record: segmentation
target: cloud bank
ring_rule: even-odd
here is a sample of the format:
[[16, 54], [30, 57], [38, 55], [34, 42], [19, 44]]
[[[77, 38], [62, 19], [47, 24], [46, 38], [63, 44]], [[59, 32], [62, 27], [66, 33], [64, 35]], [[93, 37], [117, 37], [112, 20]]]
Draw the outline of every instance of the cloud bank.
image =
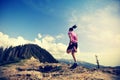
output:
[[66, 50], [67, 46], [64, 44], [59, 42], [55, 42], [58, 40], [56, 39], [61, 39], [63, 36], [63, 34], [58, 35], [55, 37], [49, 35], [45, 35], [43, 36], [42, 34], [38, 33], [37, 38], [34, 39], [34, 41], [27, 40], [21, 36], [16, 37], [18, 38], [13, 38], [9, 37], [10, 36], [1, 32], [0, 33], [0, 46], [4, 47], [5, 48], [11, 46], [15, 46], [27, 44], [32, 43], [33, 44], [37, 44], [41, 47], [49, 51], [55, 58], [59, 59], [63, 59], [67, 57], [67, 59], [70, 59], [71, 57], [70, 58], [66, 52]]
[[81, 16], [78, 10], [73, 10], [71, 14], [73, 16], [69, 19], [70, 25], [72, 25], [76, 23], [78, 26], [77, 32], [79, 36], [79, 41], [81, 53], [81, 56], [85, 56], [80, 59], [90, 62], [96, 61], [94, 60], [93, 60], [94, 55], [98, 55], [99, 61], [100, 59], [100, 64], [105, 65], [120, 65], [119, 57], [120, 55], [120, 26], [119, 20], [120, 21], [119, 9], [119, 5], [112, 4], [100, 9], [98, 9], [91, 13], [87, 13]]
[[29, 43], [32, 43], [32, 41], [27, 40], [22, 37], [23, 36], [18, 36], [17, 38], [13, 38], [9, 37], [10, 36], [1, 32], [0, 33], [0, 46], [7, 47], [11, 46], [15, 46]]

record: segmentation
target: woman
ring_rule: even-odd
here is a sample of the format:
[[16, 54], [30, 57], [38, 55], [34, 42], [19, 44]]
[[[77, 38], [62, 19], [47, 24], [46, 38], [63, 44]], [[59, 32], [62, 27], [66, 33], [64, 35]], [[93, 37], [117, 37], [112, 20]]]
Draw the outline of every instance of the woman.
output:
[[74, 60], [74, 64], [70, 67], [72, 68], [75, 68], [77, 66], [75, 54], [77, 52], [78, 42], [78, 38], [76, 34], [73, 30], [77, 28], [77, 26], [75, 25], [70, 28], [69, 29], [68, 35], [70, 40], [69, 45], [67, 49], [67, 53], [71, 53]]

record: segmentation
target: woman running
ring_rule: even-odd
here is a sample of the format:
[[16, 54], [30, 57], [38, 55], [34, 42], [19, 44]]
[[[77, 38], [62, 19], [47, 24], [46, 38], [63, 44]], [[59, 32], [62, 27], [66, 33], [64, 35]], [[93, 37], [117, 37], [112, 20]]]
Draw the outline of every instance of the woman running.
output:
[[70, 29], [69, 27], [68, 35], [70, 40], [69, 45], [66, 52], [69, 53], [71, 53], [74, 60], [74, 64], [70, 67], [72, 68], [76, 68], [77, 65], [76, 60], [75, 53], [77, 52], [78, 42], [78, 38], [76, 34], [73, 30], [77, 28], [77, 26], [76, 25], [72, 26]]

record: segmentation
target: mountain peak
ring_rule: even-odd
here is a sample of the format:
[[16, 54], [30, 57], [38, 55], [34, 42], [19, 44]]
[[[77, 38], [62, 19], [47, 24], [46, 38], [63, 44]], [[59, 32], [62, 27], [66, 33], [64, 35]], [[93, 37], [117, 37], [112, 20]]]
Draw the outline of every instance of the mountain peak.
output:
[[59, 62], [50, 54], [52, 53], [50, 53], [46, 50], [35, 44], [24, 44], [26, 45], [21, 45], [14, 47], [12, 47], [12, 46], [3, 50], [2, 46], [0, 49], [0, 65], [13, 62], [18, 61], [22, 59], [31, 59], [29, 58], [33, 57], [37, 59], [41, 62], [43, 63], [47, 62], [50, 63], [54, 63]]

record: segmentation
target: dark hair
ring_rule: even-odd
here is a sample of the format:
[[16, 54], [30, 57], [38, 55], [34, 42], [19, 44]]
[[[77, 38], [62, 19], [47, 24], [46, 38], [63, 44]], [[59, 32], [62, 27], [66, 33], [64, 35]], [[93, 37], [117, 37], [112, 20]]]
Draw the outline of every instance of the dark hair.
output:
[[72, 30], [78, 27], [75, 25], [73, 26], [70, 28], [69, 27], [69, 31], [74, 31]]
[[71, 27], [74, 29], [78, 27], [75, 25]]
[[73, 31], [73, 28], [69, 28], [69, 31]]

